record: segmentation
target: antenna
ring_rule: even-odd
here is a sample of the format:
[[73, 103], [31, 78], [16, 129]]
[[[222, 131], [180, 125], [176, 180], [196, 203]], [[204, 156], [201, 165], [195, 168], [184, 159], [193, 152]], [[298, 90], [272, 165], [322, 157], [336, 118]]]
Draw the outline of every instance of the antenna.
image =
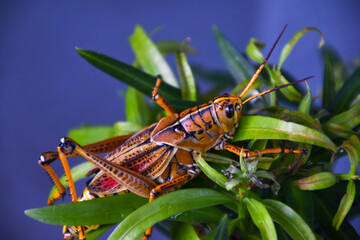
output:
[[278, 42], [279, 41], [287, 26], [286, 24], [283, 29], [277, 38], [270, 51], [266, 57], [263, 62], [259, 67], [256, 72], [252, 77], [250, 81], [242, 92], [239, 96], [240, 98], [244, 96], [249, 89], [253, 84], [254, 82], [257, 78], [264, 67]]

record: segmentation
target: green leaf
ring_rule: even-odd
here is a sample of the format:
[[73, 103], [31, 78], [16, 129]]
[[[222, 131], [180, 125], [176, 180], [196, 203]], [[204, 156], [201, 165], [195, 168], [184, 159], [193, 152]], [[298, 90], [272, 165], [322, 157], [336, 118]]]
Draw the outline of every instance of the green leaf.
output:
[[113, 127], [105, 126], [82, 126], [82, 127], [70, 130], [68, 134], [68, 136], [74, 140], [81, 145], [86, 145], [99, 141], [109, 138], [114, 137], [114, 131]]
[[133, 134], [138, 132], [142, 129], [145, 128], [143, 127], [145, 126], [130, 122], [117, 122], [114, 124], [114, 128], [115, 134], [116, 136], [120, 136], [124, 135]]
[[319, 190], [315, 192], [310, 192], [313, 196], [314, 201], [315, 205], [315, 214], [316, 222], [318, 222], [321, 228], [324, 232], [328, 238], [335, 239], [343, 239], [349, 240], [360, 239], [360, 238], [353, 226], [345, 219], [342, 224], [339, 230], [336, 230], [332, 225], [332, 219], [335, 214], [336, 206], [329, 195], [322, 194]]
[[278, 119], [268, 117], [258, 116], [246, 116], [241, 118], [239, 122], [239, 126], [237, 132], [234, 136], [233, 141], [238, 141], [256, 139], [280, 139], [301, 142], [327, 148], [333, 151], [337, 149], [335, 145], [327, 136], [322, 133], [310, 128], [294, 123], [290, 122], [286, 122]]
[[312, 196], [309, 191], [303, 191], [296, 187], [290, 182], [286, 182], [289, 183], [284, 186], [282, 186], [282, 190], [284, 190], [285, 200], [286, 198], [286, 203], [300, 215], [309, 225], [311, 229], [314, 229], [314, 205], [313, 201]]
[[[71, 168], [71, 174], [74, 181], [75, 182], [81, 179], [85, 178], [86, 174], [92, 169], [94, 168], [94, 165], [91, 163], [87, 161], [86, 161]], [[63, 186], [66, 188], [69, 186], [68, 183], [67, 179], [65, 175], [64, 175], [59, 179]], [[54, 185], [51, 190], [49, 194], [49, 199], [56, 191], [57, 193], [57, 189], [56, 185]]]
[[232, 198], [213, 190], [207, 189], [185, 189], [176, 191], [166, 194], [139, 208], [131, 214], [123, 221], [120, 224], [113, 232], [110, 236], [108, 240], [121, 239], [135, 239], [143, 234], [147, 228], [162, 220], [185, 211], [226, 203], [232, 201]]
[[284, 62], [296, 44], [304, 35], [310, 31], [316, 31], [321, 35], [321, 39], [319, 44], [319, 48], [321, 48], [324, 44], [324, 37], [322, 33], [318, 28], [314, 27], [305, 27], [296, 33], [287, 44], [283, 47], [279, 60], [278, 66], [278, 70], [280, 70], [281, 69]]
[[[302, 96], [295, 88], [294, 86], [289, 86], [278, 90], [290, 101], [300, 102], [303, 97]], [[289, 83], [289, 81], [282, 75], [280, 71], [275, 71], [266, 66], [266, 69], [268, 72], [270, 76], [272, 82], [275, 83], [276, 86], [279, 86], [284, 85]]]
[[177, 224], [172, 224], [170, 231], [173, 240], [200, 240], [200, 238], [198, 237], [194, 228], [191, 223], [175, 223]]
[[[77, 52], [86, 60], [91, 64], [96, 67], [117, 79], [137, 89], [141, 92], [150, 97], [151, 97], [152, 91], [156, 83], [156, 78], [132, 66], [102, 54], [93, 51], [76, 48]], [[163, 82], [160, 89], [160, 93], [163, 97], [171, 99], [180, 99], [181, 95], [180, 89], [174, 87], [170, 85], [165, 82]]]
[[[260, 50], [264, 45], [263, 43], [258, 40], [252, 37], [247, 47], [247, 52], [250, 58], [255, 61], [259, 63], [263, 62], [264, 58]], [[281, 74], [280, 70], [271, 69], [267, 63], [265, 67], [270, 76], [271, 82], [278, 86], [284, 85], [289, 83], [289, 81]], [[279, 90], [287, 99], [291, 101], [295, 101], [299, 102], [302, 98], [301, 94], [293, 87], [295, 86], [288, 86], [290, 87], [283, 88]]]
[[192, 46], [188, 44], [186, 44], [184, 45], [182, 41], [172, 40], [163, 40], [161, 41], [155, 42], [155, 44], [158, 50], [164, 55], [164, 54], [175, 53], [181, 48], [184, 52], [188, 53], [193, 54], [197, 53], [197, 50]]
[[196, 76], [209, 82], [215, 83], [222, 84], [226, 86], [234, 86], [234, 80], [232, 80], [232, 76], [228, 71], [208, 69], [202, 66], [194, 64], [190, 64], [193, 72]]
[[303, 98], [300, 103], [298, 108], [300, 112], [307, 113], [305, 114], [310, 114], [312, 103], [312, 95], [308, 84], [306, 80], [305, 82], [307, 90], [307, 93]]
[[349, 129], [353, 129], [354, 128], [360, 124], [360, 102], [356, 104], [349, 110], [344, 112], [343, 112], [331, 118], [331, 119], [327, 121], [326, 125], [329, 124], [335, 124], [340, 125], [344, 127]]
[[208, 207], [197, 209], [192, 210], [177, 214], [177, 215], [170, 217], [170, 219], [176, 221], [180, 222], [201, 223], [208, 223], [206, 224], [214, 223], [218, 223], [222, 217], [223, 213], [219, 208], [212, 206], [213, 207]]
[[148, 199], [140, 197], [134, 194], [131, 193], [117, 196], [102, 198], [74, 203], [70, 203], [27, 210], [25, 212], [26, 215], [38, 221], [49, 224], [62, 225], [75, 225], [73, 226], [87, 225], [108, 224], [117, 223], [123, 220], [128, 215], [136, 209], [148, 202]]
[[250, 78], [255, 72], [255, 70], [249, 62], [236, 48], [223, 34], [218, 28], [219, 27], [214, 26], [213, 29], [214, 34], [221, 53], [231, 74], [232, 74], [237, 84], [245, 80]]
[[276, 118], [284, 120], [288, 122], [292, 122], [312, 128], [320, 132], [322, 132], [322, 128], [320, 122], [316, 119], [312, 118], [310, 115], [297, 111], [292, 111], [284, 107], [278, 106], [274, 106], [272, 107], [268, 107], [263, 109], [263, 111], [270, 113], [270, 116]]
[[130, 86], [126, 92], [125, 99], [125, 106], [126, 120], [129, 122], [140, 125], [145, 126], [149, 123], [150, 109], [143, 96], [139, 91], [134, 88], [131, 87]]
[[160, 74], [163, 78], [164, 81], [174, 87], [178, 87], [178, 83], [171, 69], [165, 60], [160, 52], [155, 45], [147, 35], [141, 26], [136, 25], [134, 32], [129, 38], [130, 43], [133, 50], [136, 56], [137, 61], [139, 62], [141, 67], [149, 74], [156, 75]]
[[324, 189], [332, 186], [339, 180], [338, 176], [330, 172], [320, 172], [308, 177], [304, 178], [294, 181], [293, 184], [299, 188], [303, 190], [315, 190]]
[[221, 187], [226, 188], [225, 185], [228, 181], [228, 179], [223, 175], [218, 172], [209, 165], [201, 156], [201, 154], [199, 154], [197, 158], [195, 160], [198, 165], [200, 168], [204, 173], [204, 174]]
[[246, 48], [246, 51], [249, 57], [254, 61], [260, 64], [264, 61], [264, 57], [260, 50], [261, 48], [262, 50], [265, 46], [265, 43], [264, 43], [259, 40], [255, 38], [250, 38], [250, 40]]
[[[324, 63], [325, 61], [324, 68], [324, 74], [323, 85], [322, 100], [322, 104], [323, 108], [328, 109], [329, 107], [333, 105], [333, 103], [330, 105], [334, 97], [336, 92], [335, 87], [335, 82], [332, 70], [332, 64], [331, 66], [330, 55], [329, 57], [325, 51], [324, 53]], [[343, 99], [337, 99], [338, 101]]]
[[187, 61], [186, 54], [182, 51], [176, 53], [176, 59], [178, 67], [179, 77], [180, 75], [181, 84], [182, 98], [183, 100], [196, 101], [196, 87], [194, 77], [192, 73], [191, 69]]
[[229, 219], [227, 215], [225, 214], [220, 221], [219, 225], [216, 227], [214, 239], [221, 240], [227, 240], [228, 238], [228, 233]]
[[329, 46], [326, 46], [322, 48], [322, 53], [325, 58], [325, 54], [330, 61], [331, 68], [330, 66], [331, 71], [331, 75], [332, 75], [335, 82], [335, 90], [337, 91], [341, 88], [345, 81], [349, 76], [345, 62], [340, 58], [338, 54], [333, 48]]
[[330, 110], [335, 114], [348, 110], [351, 103], [357, 96], [360, 92], [360, 68], [358, 68], [352, 75], [349, 79], [348, 78], [342, 87], [336, 94], [332, 96], [332, 100], [330, 106]]
[[272, 219], [280, 224], [286, 232], [290, 235], [292, 239], [311, 239], [315, 240], [316, 238], [310, 227], [307, 224], [293, 209], [279, 201], [268, 199], [262, 201], [270, 215]]
[[356, 135], [352, 135], [348, 140], [344, 141], [340, 148], [343, 148], [348, 153], [349, 157], [350, 165], [350, 169], [349, 174], [351, 175], [355, 175], [357, 171], [358, 165], [359, 167], [360, 157], [360, 143], [359, 139]]
[[254, 223], [257, 226], [261, 233], [262, 239], [277, 239], [277, 236], [274, 224], [272, 219], [264, 205], [260, 202], [252, 198], [245, 198], [244, 201], [246, 204], [247, 208]]
[[353, 204], [355, 197], [356, 190], [354, 181], [350, 179], [347, 186], [347, 190], [341, 201], [338, 209], [333, 219], [332, 225], [338, 230], [340, 227], [345, 217], [350, 210], [350, 209]]

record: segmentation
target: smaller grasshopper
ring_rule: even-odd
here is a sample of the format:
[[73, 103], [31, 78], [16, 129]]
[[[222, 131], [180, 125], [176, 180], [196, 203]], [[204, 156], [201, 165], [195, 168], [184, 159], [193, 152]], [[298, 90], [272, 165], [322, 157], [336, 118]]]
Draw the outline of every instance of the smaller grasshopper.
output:
[[[271, 92], [306, 80], [310, 77], [264, 91], [242, 101], [242, 98], [250, 88], [264, 67], [286, 27], [285, 26], [267, 56], [257, 70], [246, 87], [239, 96], [227, 94], [216, 97], [207, 103], [176, 113], [163, 97], [158, 93], [162, 80], [159, 75], [152, 94], [153, 98], [161, 107], [167, 111], [170, 115], [147, 127], [132, 136], [121, 136], [112, 138], [89, 145], [83, 147], [70, 138], [62, 138], [61, 143], [57, 148], [57, 152], [49, 152], [42, 154], [38, 163], [48, 172], [57, 187], [58, 191], [48, 199], [48, 205], [53, 204], [59, 197], [65, 193], [65, 189], [49, 164], [60, 157], [68, 182], [71, 195], [73, 202], [89, 200], [100, 197], [104, 197], [129, 191], [141, 196], [148, 198], [150, 202], [160, 195], [164, 194], [177, 188], [189, 181], [199, 174], [200, 170], [194, 159], [202, 152], [206, 152], [212, 149], [229, 151], [245, 158], [260, 156], [264, 154], [279, 153], [307, 154], [307, 149], [297, 150], [289, 148], [275, 148], [258, 151], [250, 151], [226, 142], [235, 134], [239, 120], [242, 116], [242, 106], [253, 99]], [[68, 163], [67, 158], [77, 155], [82, 156], [96, 166], [88, 175], [96, 174], [92, 180], [88, 183], [81, 197], [77, 198], [74, 184]], [[85, 240], [86, 232], [97, 228], [99, 226], [64, 226], [63, 234], [65, 239], [77, 238]], [[143, 240], [149, 239], [152, 232], [152, 226], [145, 231]], [[104, 157], [100, 157], [97, 153], [110, 152]]]

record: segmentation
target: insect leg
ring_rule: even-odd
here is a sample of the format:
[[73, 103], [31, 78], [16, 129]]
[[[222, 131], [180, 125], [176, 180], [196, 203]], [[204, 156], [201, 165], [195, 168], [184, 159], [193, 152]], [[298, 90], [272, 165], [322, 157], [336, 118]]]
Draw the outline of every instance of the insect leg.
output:
[[265, 154], [277, 153], [296, 154], [307, 154], [307, 149], [299, 150], [300, 149], [285, 148], [277, 147], [279, 148], [274, 148], [266, 149], [258, 151], [250, 151], [237, 146], [232, 145], [227, 143], [224, 144], [224, 149], [233, 153], [240, 156], [240, 155], [245, 158], [253, 157]]
[[[76, 191], [73, 179], [71, 173], [69, 165], [66, 157], [64, 153], [64, 149], [62, 147], [58, 146], [57, 148], [59, 156], [60, 159], [64, 169], [66, 177], [68, 181], [70, 194], [72, 199], [72, 203], [73, 201], [74, 203], [78, 201], [76, 194]], [[85, 238], [85, 230], [83, 226], [78, 226], [77, 229], [79, 232], [79, 240], [84, 240]]]
[[[47, 171], [57, 188], [57, 191], [53, 195], [49, 197], [47, 204], [51, 205], [59, 198], [65, 193], [65, 188], [61, 183], [57, 175], [54, 171], [50, 166], [51, 163], [59, 158], [59, 151], [55, 152], [47, 152], [42, 154], [39, 159], [38, 164]], [[119, 136], [100, 141], [89, 145], [84, 146], [85, 150], [95, 153], [102, 153], [109, 152], [113, 150], [124, 142], [132, 136], [130, 134], [125, 136]], [[67, 157], [71, 157], [79, 155], [76, 153], [71, 154], [67, 152], [63, 154]]]
[[163, 96], [160, 95], [159, 90], [162, 80], [161, 76], [159, 75], [158, 74], [156, 84], [153, 90], [152, 95], [152, 99], [156, 101], [159, 106], [160, 106], [169, 113], [172, 114], [176, 113], [175, 111], [166, 100]]

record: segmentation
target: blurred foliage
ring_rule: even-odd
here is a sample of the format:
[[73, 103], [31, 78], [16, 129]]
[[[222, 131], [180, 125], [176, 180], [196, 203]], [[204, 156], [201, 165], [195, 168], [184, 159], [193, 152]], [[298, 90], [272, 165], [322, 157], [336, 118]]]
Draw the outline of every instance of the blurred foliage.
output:
[[[27, 215], [41, 222], [63, 225], [80, 225], [99, 224], [104, 226], [88, 235], [89, 240], [97, 237], [114, 224], [121, 222], [110, 235], [109, 239], [135, 239], [141, 236], [148, 227], [157, 223], [164, 228], [170, 238], [177, 239], [231, 239], [359, 239], [358, 235], [348, 218], [359, 216], [359, 208], [354, 208], [353, 204], [359, 204], [359, 177], [357, 171], [360, 158], [360, 67], [351, 72], [333, 48], [326, 46], [320, 49], [324, 63], [323, 89], [320, 104], [314, 104], [315, 99], [309, 87], [291, 86], [249, 102], [244, 108], [244, 114], [257, 116], [244, 116], [231, 143], [253, 150], [261, 150], [266, 148], [290, 146], [294, 149], [307, 149], [308, 154], [271, 154], [258, 158], [242, 159], [225, 152], [213, 151], [201, 154], [196, 161], [203, 173], [179, 190], [162, 196], [151, 202], [134, 194], [127, 194], [88, 201], [27, 210]], [[141, 26], [136, 26], [129, 40], [135, 55], [135, 60], [132, 66], [107, 56], [89, 50], [77, 49], [78, 53], [91, 64], [130, 86], [125, 97], [126, 120], [110, 126], [87, 126], [72, 130], [69, 135], [81, 144], [87, 144], [117, 135], [133, 134], [150, 124], [158, 121], [166, 115], [161, 108], [148, 101], [155, 83], [154, 75], [161, 74], [165, 80], [159, 92], [179, 111], [210, 100], [223, 89], [233, 89], [232, 94], [239, 94], [264, 58], [260, 50], [265, 44], [253, 37], [246, 48], [246, 54], [241, 53], [218, 28], [214, 26], [214, 35], [230, 73], [190, 65], [185, 54], [197, 51], [186, 42], [170, 41], [153, 42]], [[322, 33], [317, 28], [307, 27], [296, 33], [283, 48], [277, 65], [266, 64], [265, 69], [246, 96], [294, 81], [292, 75], [282, 73], [283, 63], [301, 38], [311, 30], [321, 34], [320, 48], [324, 43]], [[194, 75], [209, 81], [205, 84], [213, 86], [201, 94], [196, 88]], [[180, 82], [163, 56], [175, 54]], [[87, 164], [73, 169], [77, 180], [83, 178], [92, 165]], [[338, 162], [349, 161], [349, 172], [334, 173], [333, 166]], [[279, 102], [293, 109], [279, 106]]]

